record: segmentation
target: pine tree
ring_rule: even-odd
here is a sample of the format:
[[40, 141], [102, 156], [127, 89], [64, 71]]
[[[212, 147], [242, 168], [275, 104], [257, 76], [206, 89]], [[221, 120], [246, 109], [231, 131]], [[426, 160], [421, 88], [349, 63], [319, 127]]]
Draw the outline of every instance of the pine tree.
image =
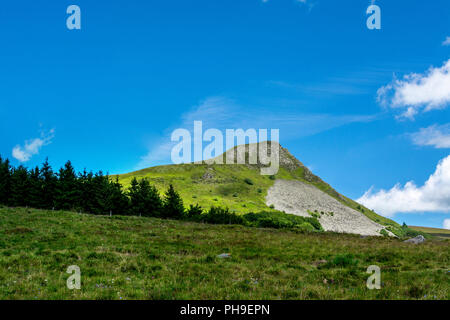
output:
[[128, 195], [130, 200], [130, 214], [135, 215], [141, 215], [143, 210], [141, 197], [139, 183], [135, 177], [134, 177], [131, 182], [131, 183], [130, 187], [128, 191]]
[[104, 176], [102, 171], [100, 171], [93, 176], [88, 182], [87, 187], [88, 191], [87, 196], [87, 200], [91, 208], [86, 211], [96, 214], [109, 214], [110, 208], [109, 203], [109, 187], [108, 178]]
[[133, 178], [128, 193], [130, 200], [130, 213], [134, 215], [150, 216], [157, 217], [161, 215], [162, 208], [163, 204], [158, 191], [154, 186], [151, 186], [147, 179], [143, 179], [137, 182], [137, 179]]
[[22, 165], [13, 169], [11, 177], [11, 193], [9, 201], [9, 205], [16, 207], [20, 206], [24, 207], [29, 205], [29, 201], [30, 187], [28, 170]]
[[57, 183], [57, 178], [48, 162], [48, 157], [43, 164], [40, 170], [40, 177], [42, 184], [42, 209], [53, 209], [55, 206], [55, 202]]
[[110, 181], [108, 185], [108, 200], [109, 210], [113, 213], [123, 215], [127, 215], [129, 212], [129, 202], [128, 198], [124, 192], [121, 185], [118, 180], [118, 177], [116, 177], [116, 181]]
[[176, 219], [181, 219], [184, 215], [185, 210], [183, 204], [183, 202], [179, 194], [174, 189], [172, 183], [169, 187], [169, 188], [165, 194], [163, 205], [163, 217], [167, 218]]
[[91, 172], [88, 173], [85, 168], [82, 174], [80, 174], [78, 178], [78, 182], [80, 193], [80, 198], [79, 198], [81, 210], [88, 213], [94, 213], [95, 204], [95, 200], [93, 196], [95, 193], [93, 190], [93, 173]]
[[157, 217], [161, 215], [162, 203], [158, 190], [153, 186], [145, 179], [142, 179], [139, 183], [139, 187], [141, 195], [142, 201], [142, 216], [148, 216]]
[[8, 158], [4, 162], [2, 159], [0, 155], [0, 204], [7, 205], [9, 201], [7, 200], [10, 198], [11, 184], [11, 169]]
[[43, 186], [40, 174], [40, 169], [36, 167], [29, 172], [29, 188], [28, 201], [30, 201], [26, 204], [33, 208], [41, 208], [43, 207], [42, 190], [42, 186]]
[[78, 180], [73, 167], [70, 161], [68, 161], [63, 168], [60, 169], [58, 183], [57, 182], [56, 198], [55, 200], [57, 209], [66, 210], [77, 209], [79, 202], [80, 197], [79, 196], [80, 192], [79, 191]]

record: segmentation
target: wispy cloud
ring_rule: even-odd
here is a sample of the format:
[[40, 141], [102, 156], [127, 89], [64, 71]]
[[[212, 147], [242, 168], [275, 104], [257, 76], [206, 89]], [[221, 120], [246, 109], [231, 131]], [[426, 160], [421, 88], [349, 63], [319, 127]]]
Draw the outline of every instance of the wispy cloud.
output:
[[426, 128], [422, 128], [417, 132], [410, 135], [414, 144], [421, 146], [431, 146], [439, 149], [444, 148], [450, 148], [450, 123], [443, 125], [433, 125]]
[[47, 132], [42, 132], [40, 137], [32, 139], [25, 141], [24, 146], [17, 145], [12, 149], [12, 154], [14, 158], [21, 162], [26, 162], [30, 160], [32, 156], [37, 155], [42, 147], [51, 143], [54, 137], [55, 133], [54, 129]]
[[301, 114], [287, 113], [280, 111], [243, 106], [230, 99], [223, 97], [211, 97], [206, 99], [186, 113], [181, 116], [178, 124], [167, 129], [164, 136], [150, 147], [149, 152], [140, 159], [136, 169], [140, 169], [154, 165], [169, 160], [172, 148], [176, 143], [170, 141], [171, 133], [178, 128], [183, 128], [192, 131], [194, 121], [202, 121], [204, 131], [210, 128], [214, 128], [225, 132], [226, 129], [247, 129], [252, 128], [257, 129], [279, 129], [281, 142], [291, 139], [313, 135], [328, 130], [348, 124], [358, 122], [368, 122], [376, 119], [378, 115], [341, 115], [337, 116], [328, 114]]
[[445, 46], [450, 46], [450, 36], [446, 37], [447, 38], [443, 41], [442, 45]]
[[450, 59], [441, 66], [436, 68], [431, 67], [428, 71], [422, 74], [413, 73], [405, 76], [402, 80], [395, 79], [389, 84], [378, 89], [378, 101], [384, 106], [396, 109], [401, 109], [402, 111], [398, 118], [406, 118], [413, 119], [420, 111], [425, 112], [433, 110], [446, 108], [450, 103]]
[[325, 94], [330, 95], [356, 95], [367, 94], [371, 92], [366, 89], [362, 88], [361, 86], [357, 86], [347, 82], [343, 81], [335, 80], [337, 81], [330, 81], [319, 84], [311, 85], [290, 83], [282, 81], [269, 81], [268, 84], [274, 86], [290, 89], [306, 94], [317, 95], [321, 95], [321, 96]]
[[429, 178], [422, 186], [418, 186], [412, 181], [406, 183], [403, 188], [399, 183], [389, 190], [381, 190], [377, 192], [373, 192], [373, 188], [370, 189], [360, 198], [357, 201], [385, 216], [393, 216], [397, 213], [432, 212], [450, 212], [450, 155], [439, 162], [434, 173]]
[[309, 83], [278, 81], [273, 80], [267, 82], [267, 85], [282, 88], [289, 89], [303, 94], [320, 96], [327, 95], [333, 96], [338, 95], [356, 95], [373, 94], [373, 86], [379, 83], [380, 79], [386, 78], [385, 77], [386, 70], [378, 67], [376, 68], [368, 68], [364, 70], [355, 71], [335, 76], [331, 76], [318, 82], [307, 82]]

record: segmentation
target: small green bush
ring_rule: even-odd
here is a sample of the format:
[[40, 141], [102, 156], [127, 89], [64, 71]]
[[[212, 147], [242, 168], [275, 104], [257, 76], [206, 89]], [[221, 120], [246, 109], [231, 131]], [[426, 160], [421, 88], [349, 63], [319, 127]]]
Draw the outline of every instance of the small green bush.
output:
[[202, 215], [203, 211], [202, 207], [197, 204], [194, 206], [191, 204], [189, 208], [186, 210], [185, 217], [189, 220], [194, 220], [194, 221]]
[[301, 230], [306, 231], [324, 231], [318, 220], [314, 218], [304, 217], [297, 216], [289, 214], [273, 212], [260, 212], [258, 213], [249, 213], [243, 216], [246, 221], [247, 221], [248, 225], [257, 227], [268, 228], [289, 228]]
[[235, 224], [246, 225], [245, 221], [243, 217], [233, 212], [230, 212], [228, 208], [212, 207], [207, 212], [202, 215], [200, 221], [202, 222], [214, 224]]
[[343, 267], [343, 268], [355, 266], [358, 264], [358, 260], [351, 254], [345, 254], [341, 255], [337, 255], [330, 261], [324, 265], [325, 268], [338, 267]]
[[249, 178], [245, 178], [244, 181], [246, 183], [249, 185], [254, 185], [254, 182]]

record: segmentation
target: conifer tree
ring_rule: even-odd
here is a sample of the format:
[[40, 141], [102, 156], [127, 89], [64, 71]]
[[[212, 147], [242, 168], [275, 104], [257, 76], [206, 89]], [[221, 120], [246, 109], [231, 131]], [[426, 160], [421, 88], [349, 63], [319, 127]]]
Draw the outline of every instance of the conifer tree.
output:
[[142, 216], [148, 216], [157, 217], [161, 215], [162, 203], [158, 190], [153, 186], [145, 179], [143, 179], [139, 182], [139, 186], [142, 202]]
[[176, 219], [181, 219], [184, 215], [184, 211], [185, 211], [184, 207], [183, 202], [180, 196], [175, 190], [172, 184], [169, 187], [169, 188], [165, 194], [163, 205], [163, 217], [167, 218]]
[[13, 169], [11, 177], [11, 192], [9, 200], [9, 205], [16, 207], [22, 206], [23, 207], [28, 206], [29, 202], [30, 187], [29, 180], [28, 170], [24, 166], [20, 165], [19, 167]]
[[79, 196], [80, 192], [78, 184], [78, 180], [73, 167], [70, 161], [68, 161], [63, 168], [60, 169], [58, 183], [57, 182], [56, 198], [55, 200], [57, 209], [65, 210], [76, 209], [79, 203]]
[[11, 169], [8, 158], [4, 162], [0, 155], [0, 204], [6, 205], [8, 204], [8, 200], [10, 196], [11, 180]]
[[156, 217], [161, 215], [162, 207], [162, 201], [160, 197], [157, 189], [153, 186], [145, 179], [139, 181], [135, 178], [132, 179], [128, 194], [130, 201], [130, 213], [134, 215], [151, 216]]
[[88, 193], [88, 200], [91, 204], [92, 208], [89, 212], [96, 214], [109, 214], [110, 209], [108, 203], [109, 199], [108, 195], [109, 189], [109, 185], [107, 177], [104, 176], [102, 171], [100, 171], [94, 175], [88, 185], [89, 192]]
[[141, 204], [142, 204], [142, 200], [141, 199], [139, 183], [135, 177], [134, 177], [131, 182], [131, 183], [130, 187], [128, 191], [128, 195], [130, 200], [130, 213], [133, 215], [138, 215], [142, 214], [143, 208]]
[[57, 178], [48, 162], [48, 157], [43, 164], [40, 170], [40, 177], [42, 185], [42, 208], [47, 209], [53, 209], [55, 206], [55, 200], [57, 184]]
[[42, 183], [40, 173], [40, 169], [37, 167], [33, 168], [35, 169], [30, 170], [29, 175], [29, 188], [28, 201], [27, 205], [33, 208], [39, 208], [39, 209], [43, 207], [42, 194]]
[[119, 181], [117, 176], [115, 181], [110, 181], [108, 185], [108, 198], [109, 210], [113, 213], [123, 215], [127, 215], [129, 210], [128, 211], [129, 205], [129, 200], [123, 191], [122, 186]]

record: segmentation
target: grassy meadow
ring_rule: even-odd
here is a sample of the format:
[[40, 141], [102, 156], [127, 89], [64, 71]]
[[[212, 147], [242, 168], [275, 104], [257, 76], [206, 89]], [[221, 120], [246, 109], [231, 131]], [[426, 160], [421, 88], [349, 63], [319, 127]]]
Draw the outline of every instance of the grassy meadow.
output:
[[[420, 245], [407, 244], [398, 239], [382, 237], [361, 238], [360, 236], [328, 233], [301, 233], [285, 230], [251, 228], [237, 225], [212, 225], [152, 218], [115, 216], [98, 216], [59, 211], [50, 211], [2, 207], [0, 213], [0, 299], [242, 299], [450, 299], [450, 240], [434, 239]], [[381, 269], [382, 288], [377, 290], [366, 289], [367, 269], [369, 265], [378, 265]], [[66, 287], [67, 269], [71, 264], [81, 267], [81, 290], [70, 290]], [[223, 253], [231, 254], [230, 258], [218, 258]]]

